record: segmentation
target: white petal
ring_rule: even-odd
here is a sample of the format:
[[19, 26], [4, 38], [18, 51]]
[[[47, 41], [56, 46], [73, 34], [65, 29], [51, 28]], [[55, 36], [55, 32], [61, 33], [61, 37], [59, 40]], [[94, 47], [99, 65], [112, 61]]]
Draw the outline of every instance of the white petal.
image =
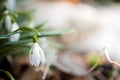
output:
[[[9, 40], [12, 41], [18, 41], [20, 38], [20, 34], [18, 33], [19, 34], [15, 34], [11, 36], [10, 36]], [[12, 32], [18, 29], [19, 27], [17, 23], [15, 22], [11, 25], [10, 32]]]
[[39, 49], [41, 60], [41, 64], [45, 64], [46, 60], [45, 62], [45, 55], [42, 49], [40, 47]]
[[12, 23], [11, 22], [11, 18], [8, 14], [5, 18], [5, 26], [9, 31], [10, 29], [10, 27]]
[[38, 45], [35, 43], [33, 45], [33, 53], [31, 55], [31, 59], [34, 66], [37, 67], [40, 65], [40, 60], [41, 62], [39, 51]]
[[14, 41], [18, 41], [20, 38], [20, 34], [18, 33], [16, 34], [15, 34], [9, 37], [9, 41], [14, 42]]
[[29, 60], [31, 65], [34, 65], [32, 57], [33, 52], [33, 48], [34, 44], [33, 43], [29, 53]]
[[40, 55], [37, 53], [33, 53], [31, 56], [31, 58], [32, 62], [35, 67], [39, 67], [40, 63]]
[[45, 64], [46, 60], [45, 62], [45, 55], [42, 49], [39, 45], [40, 44], [36, 44], [36, 45], [38, 48], [40, 56], [41, 62], [41, 64]]
[[29, 54], [29, 60], [31, 65], [33, 65], [32, 58], [31, 57], [33, 48], [31, 48]]
[[16, 30], [20, 27], [19, 26], [15, 21], [11, 26], [10, 30], [11, 32]]

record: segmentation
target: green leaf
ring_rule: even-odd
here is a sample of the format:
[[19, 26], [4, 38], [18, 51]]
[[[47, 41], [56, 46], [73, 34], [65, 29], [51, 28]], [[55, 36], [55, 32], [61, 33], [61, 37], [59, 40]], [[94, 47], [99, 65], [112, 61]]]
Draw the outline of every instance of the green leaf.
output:
[[27, 27], [21, 27], [15, 31], [13, 32], [16, 32], [20, 30], [21, 31], [29, 31], [34, 32], [38, 35], [40, 35], [40, 31], [39, 33], [36, 29]]
[[[43, 37], [56, 36], [62, 35], [68, 33], [73, 32], [73, 29], [66, 29], [62, 30], [53, 30], [49, 31], [51, 30], [46, 31], [42, 31], [40, 36], [39, 34], [38, 37]], [[21, 32], [12, 32], [8, 34], [4, 34], [0, 35], [0, 39], [10, 38], [8, 37], [10, 36]], [[23, 30], [21, 29], [26, 30], [33, 31], [37, 33], [39, 32], [35, 29], [30, 30], [32, 29], [30, 28], [24, 27], [19, 29]], [[33, 34], [28, 35], [31, 37], [33, 37]]]
[[42, 32], [40, 33], [42, 34], [37, 37], [44, 37], [55, 36], [59, 36], [65, 34], [70, 33], [74, 31], [73, 29], [66, 29], [62, 30], [51, 30], [50, 32], [50, 30]]
[[3, 52], [6, 52], [12, 49], [13, 48], [20, 46], [18, 45], [14, 45], [10, 46], [7, 46], [0, 49], [0, 56], [2, 53], [6, 54]]
[[[74, 31], [73, 29], [65, 29], [61, 30], [51, 30], [43, 31], [39, 32], [42, 34], [38, 35], [38, 37], [46, 37], [59, 36], [65, 34], [70, 33]], [[24, 39], [25, 38], [31, 38], [35, 35], [33, 34], [29, 32], [30, 33], [27, 33], [23, 34], [22, 38]]]
[[32, 42], [32, 38], [30, 39], [26, 39], [17, 41], [11, 42], [6, 42], [5, 45], [15, 45], [22, 44], [26, 44]]
[[21, 32], [12, 32], [7, 34], [2, 34], [0, 35], [0, 39], [10, 38], [8, 37], [10, 36]]
[[4, 36], [1, 37], [0, 35], [0, 39], [5, 39], [9, 37], [2, 37]]
[[5, 73], [10, 79], [11, 80], [16, 80], [14, 78], [8, 71], [4, 70], [0, 70], [0, 71]]
[[0, 58], [1, 58], [8, 55], [16, 56], [17, 55], [21, 55], [26, 54], [24, 55], [28, 54], [30, 47], [30, 45], [26, 45], [22, 44], [23, 45], [16, 45], [5, 47], [0, 49]]

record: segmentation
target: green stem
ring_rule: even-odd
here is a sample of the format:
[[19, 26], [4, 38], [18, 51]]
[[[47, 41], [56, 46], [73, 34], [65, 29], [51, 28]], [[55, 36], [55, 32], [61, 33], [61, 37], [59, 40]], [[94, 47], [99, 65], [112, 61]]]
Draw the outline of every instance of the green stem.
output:
[[11, 80], [15, 80], [11, 74], [7, 71], [5, 70], [1, 70], [0, 68], [0, 72], [2, 72], [6, 74], [10, 79]]
[[34, 32], [38, 35], [41, 35], [40, 32], [39, 32], [35, 29], [27, 27], [21, 27], [15, 31], [13, 32], [22, 31], [30, 31]]
[[33, 43], [36, 43], [38, 40], [37, 36], [34, 35], [33, 38]]

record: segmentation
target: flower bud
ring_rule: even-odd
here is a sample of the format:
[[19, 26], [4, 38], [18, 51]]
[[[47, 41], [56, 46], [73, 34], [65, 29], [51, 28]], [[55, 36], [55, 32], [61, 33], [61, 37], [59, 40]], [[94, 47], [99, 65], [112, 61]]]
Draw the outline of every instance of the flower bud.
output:
[[34, 42], [30, 51], [29, 56], [30, 64], [36, 67], [39, 67], [40, 64], [45, 64], [46, 60], [45, 62], [45, 55], [43, 51], [37, 42], [35, 42], [35, 44]]

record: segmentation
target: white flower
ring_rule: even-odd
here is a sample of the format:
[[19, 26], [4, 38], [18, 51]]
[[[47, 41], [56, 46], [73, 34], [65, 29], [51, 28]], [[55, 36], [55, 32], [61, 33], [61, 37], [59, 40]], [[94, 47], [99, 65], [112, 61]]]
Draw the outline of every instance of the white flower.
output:
[[43, 51], [37, 42], [35, 42], [35, 44], [34, 42], [30, 51], [29, 56], [30, 64], [36, 67], [39, 67], [40, 64], [45, 64], [46, 60], [45, 62], [45, 56]]
[[[11, 35], [9, 38], [10, 41], [18, 41], [20, 38], [20, 34], [18, 32], [17, 34]], [[12, 32], [18, 29], [19, 27], [17, 23], [15, 22], [11, 25], [10, 30], [10, 32]]]
[[5, 27], [9, 30], [12, 23], [11, 24], [11, 19], [10, 15], [6, 15], [5, 18]]

